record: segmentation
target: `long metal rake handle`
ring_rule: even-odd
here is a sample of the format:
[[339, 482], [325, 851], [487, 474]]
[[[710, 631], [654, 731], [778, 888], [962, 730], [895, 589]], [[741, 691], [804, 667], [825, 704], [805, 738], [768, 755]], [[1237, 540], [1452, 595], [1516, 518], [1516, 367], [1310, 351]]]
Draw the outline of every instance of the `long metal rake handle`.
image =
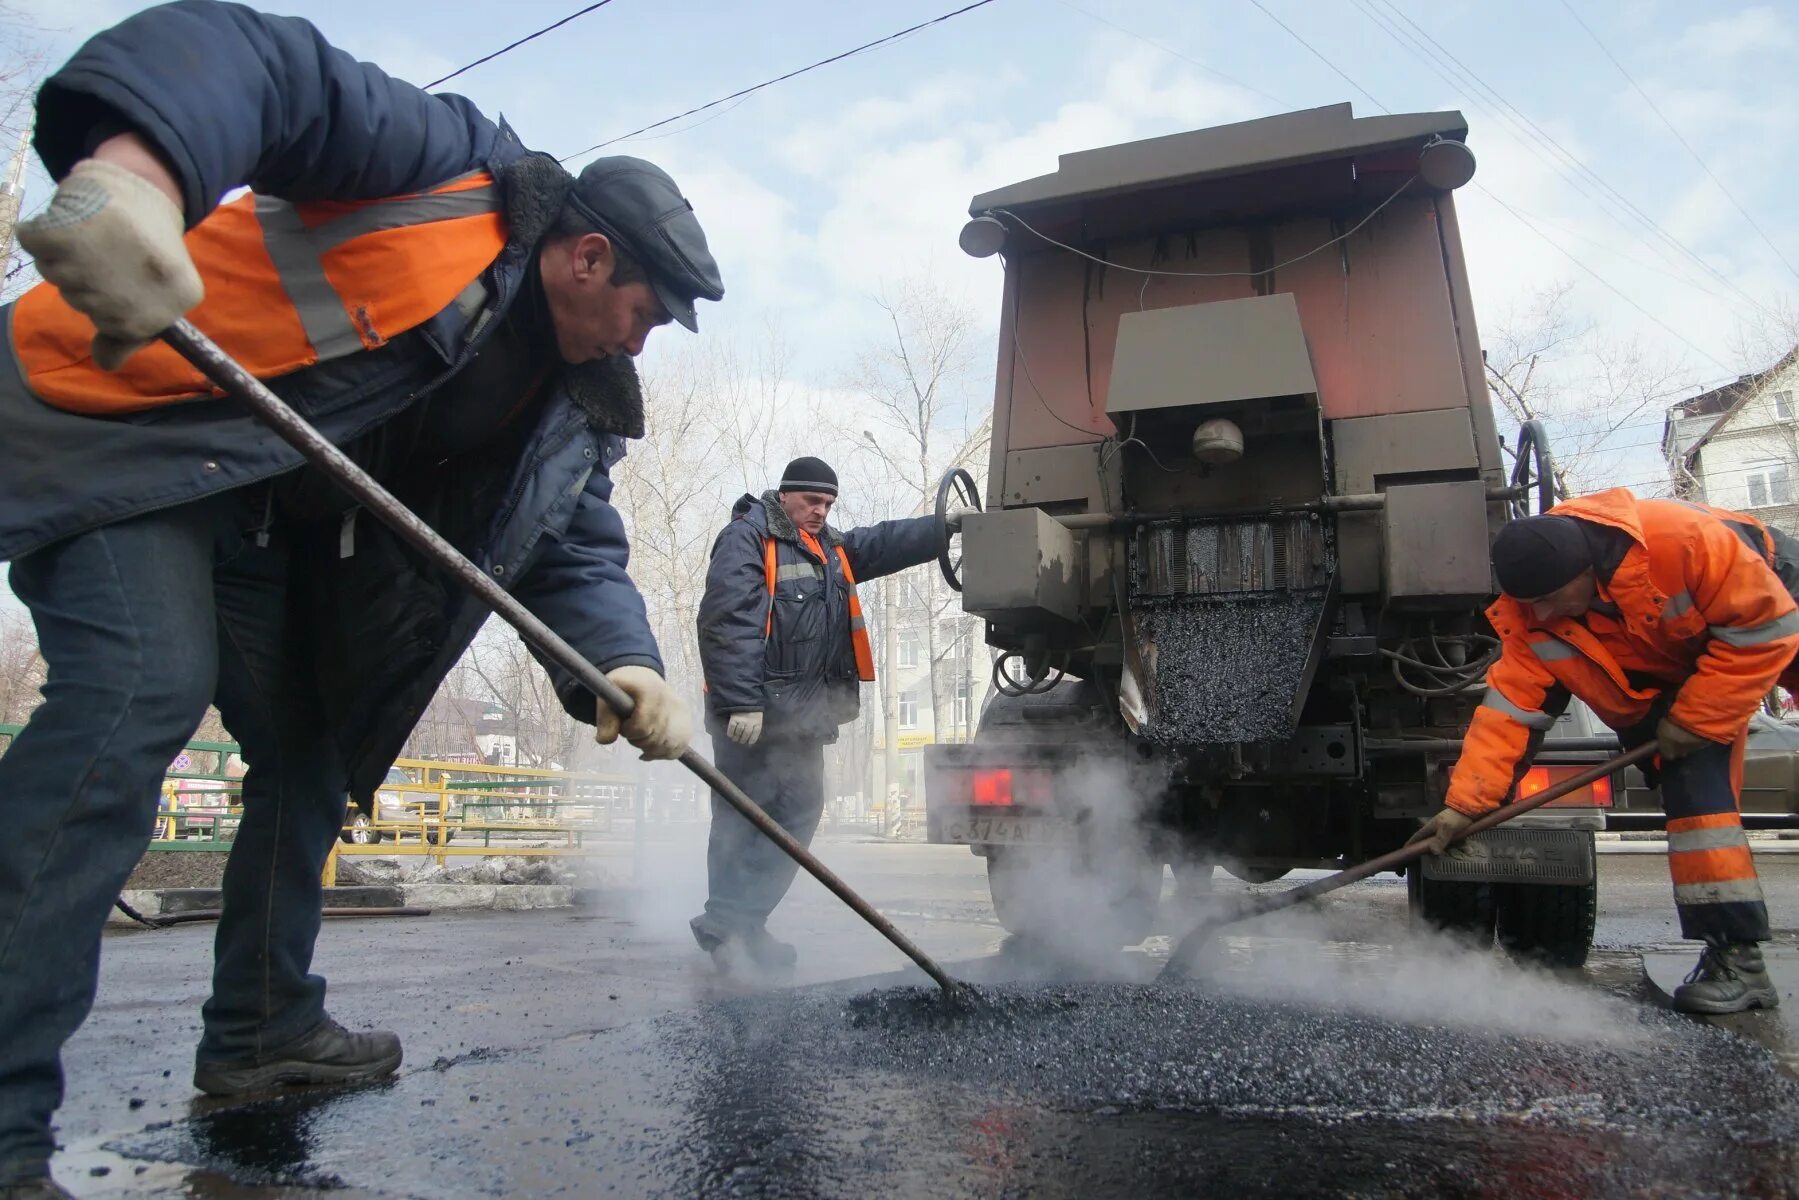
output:
[[[1366, 878], [1422, 858], [1428, 853], [1428, 842], [1417, 841], [1318, 880], [1274, 894], [1254, 898], [1233, 911], [1202, 922], [1182, 938], [1161, 973], [1163, 979], [1187, 974], [1198, 951], [1215, 931], [1221, 927], [1294, 906]], [[1653, 739], [1603, 763], [1598, 764], [1532, 796], [1497, 809], [1477, 819], [1449, 841], [1453, 844], [1542, 806], [1656, 754], [1660, 744]]]
[[[163, 332], [162, 339], [234, 399], [243, 402], [288, 443], [352, 495], [409, 544], [450, 573], [530, 643], [564, 669], [622, 718], [630, 717], [634, 701], [568, 643], [363, 470], [195, 326], [183, 318]], [[933, 960], [783, 828], [712, 763], [689, 746], [678, 760], [924, 971], [951, 997], [959, 994], [959, 984]]]

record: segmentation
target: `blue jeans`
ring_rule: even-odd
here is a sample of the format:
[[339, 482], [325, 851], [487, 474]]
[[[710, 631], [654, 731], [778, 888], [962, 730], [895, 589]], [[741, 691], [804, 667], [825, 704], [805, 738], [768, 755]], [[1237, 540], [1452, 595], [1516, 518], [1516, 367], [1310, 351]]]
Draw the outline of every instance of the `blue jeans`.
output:
[[[736, 933], [760, 929], [791, 886], [799, 866], [719, 796], [714, 793], [707, 854], [709, 891], [704, 913], [690, 924], [703, 949]], [[819, 824], [824, 803], [823, 744], [817, 741], [774, 740], [746, 748], [726, 739], [722, 722], [711, 721], [717, 767], [803, 845], [809, 845]]]
[[324, 981], [308, 972], [320, 921], [322, 866], [344, 817], [345, 773], [304, 666], [304, 618], [288, 603], [289, 551], [278, 536], [264, 547], [248, 534], [263, 507], [239, 491], [75, 535], [13, 563], [10, 583], [32, 612], [48, 674], [43, 702], [0, 761], [0, 992], [0, 1183], [40, 1174], [54, 1147], [49, 1122], [63, 1095], [60, 1048], [89, 1012], [96, 992], [102, 925], [152, 833], [160, 781], [213, 701], [244, 751], [244, 816], [226, 866], [211, 998], [204, 1005], [203, 1058], [251, 1058], [307, 1032], [323, 1018]]

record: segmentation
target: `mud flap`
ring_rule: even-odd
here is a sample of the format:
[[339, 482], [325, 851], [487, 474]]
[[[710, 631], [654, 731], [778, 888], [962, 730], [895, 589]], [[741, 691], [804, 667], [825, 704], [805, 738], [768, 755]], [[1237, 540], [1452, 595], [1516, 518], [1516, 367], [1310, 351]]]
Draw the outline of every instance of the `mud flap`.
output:
[[1426, 856], [1422, 861], [1423, 877], [1433, 881], [1538, 884], [1581, 886], [1590, 885], [1597, 876], [1592, 837], [1586, 831], [1550, 829], [1513, 828], [1490, 830], [1463, 841], [1446, 854]]

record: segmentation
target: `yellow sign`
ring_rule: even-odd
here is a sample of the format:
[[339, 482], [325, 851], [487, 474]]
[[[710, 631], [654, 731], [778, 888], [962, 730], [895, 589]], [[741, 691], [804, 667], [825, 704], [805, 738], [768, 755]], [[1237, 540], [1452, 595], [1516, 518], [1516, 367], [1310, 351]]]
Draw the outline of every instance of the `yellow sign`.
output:
[[[898, 742], [899, 749], [904, 750], [916, 749], [929, 745], [934, 744], [935, 740], [931, 734], [923, 732], [901, 733]], [[874, 742], [874, 750], [885, 750], [885, 738], [877, 738]]]

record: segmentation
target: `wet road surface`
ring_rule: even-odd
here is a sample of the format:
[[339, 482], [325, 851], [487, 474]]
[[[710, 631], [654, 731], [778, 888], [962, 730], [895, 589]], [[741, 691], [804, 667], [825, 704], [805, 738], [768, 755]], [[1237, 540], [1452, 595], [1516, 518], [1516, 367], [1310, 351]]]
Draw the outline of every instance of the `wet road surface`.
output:
[[[490, 914], [328, 924], [318, 954], [340, 1019], [400, 1030], [409, 1062], [393, 1084], [358, 1092], [308, 1091], [221, 1105], [186, 1089], [210, 935], [192, 927], [108, 938], [100, 1008], [71, 1047], [59, 1177], [79, 1195], [277, 1196], [725, 1195], [744, 1196], [1228, 1194], [1373, 1196], [1799, 1195], [1799, 1088], [1760, 1043], [1780, 1040], [1780, 1020], [1757, 1015], [1714, 1026], [1663, 1012], [1641, 974], [1640, 953], [1675, 944], [1664, 861], [1651, 855], [1602, 856], [1600, 951], [1587, 971], [1557, 979], [1405, 930], [1403, 884], [1382, 879], [1348, 889], [1318, 917], [1263, 924], [1221, 939], [1203, 980], [1174, 989], [1148, 987], [1168, 940], [1078, 964], [1049, 961], [1006, 939], [989, 914], [979, 862], [956, 848], [822, 842], [827, 859], [986, 998], [974, 1012], [950, 1013], [893, 951], [811, 885], [798, 890], [774, 924], [803, 946], [797, 989], [749, 990], [720, 982], [684, 935], [691, 848], [666, 847], [667, 861], [612, 863], [614, 878], [642, 874], [681, 898], [586, 914]], [[1761, 857], [1779, 941], [1791, 947], [1799, 920], [1799, 855]], [[1774, 970], [1790, 998], [1799, 957], [1784, 953]]]

